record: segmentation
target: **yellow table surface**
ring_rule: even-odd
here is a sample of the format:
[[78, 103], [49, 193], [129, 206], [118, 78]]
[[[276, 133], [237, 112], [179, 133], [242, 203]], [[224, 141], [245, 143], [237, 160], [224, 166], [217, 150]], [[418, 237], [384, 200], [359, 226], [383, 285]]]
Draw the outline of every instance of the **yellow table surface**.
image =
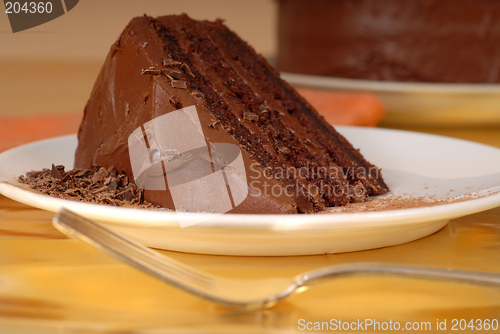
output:
[[[413, 328], [427, 326], [428, 333], [437, 331], [438, 324], [449, 331], [459, 320], [500, 320], [500, 288], [484, 287], [420, 280], [371, 276], [333, 280], [293, 296], [272, 309], [253, 312], [235, 311], [216, 306], [165, 284], [61, 234], [51, 225], [52, 213], [29, 207], [0, 196], [0, 333], [85, 333], [93, 331], [115, 333], [281, 333], [306, 332], [300, 328], [316, 323], [363, 322], [365, 327], [368, 319], [381, 325], [398, 322], [403, 328], [408, 321]], [[198, 255], [164, 251], [160, 252], [199, 269], [229, 277], [291, 277], [302, 272], [333, 264], [372, 261], [500, 272], [500, 207], [488, 211], [452, 220], [442, 230], [428, 237], [402, 245], [367, 251], [330, 255], [294, 257], [239, 257]], [[76, 67], [66, 64], [35, 67], [23, 77], [19, 77], [19, 71], [11, 70], [13, 64], [0, 63], [1, 114], [30, 114], [81, 110], [99, 68], [97, 64]], [[406, 128], [411, 130], [448, 135], [500, 147], [500, 131], [499, 127], [465, 128]], [[74, 95], [57, 100], [56, 92], [68, 92]], [[365, 332], [373, 332], [377, 325], [366, 327]], [[48, 89], [46, 73], [58, 73], [50, 77]], [[30, 89], [29, 99], [26, 98], [26, 86]], [[469, 327], [458, 332], [473, 332]], [[57, 101], [51, 110], [50, 101]], [[500, 329], [481, 332], [500, 332]]]

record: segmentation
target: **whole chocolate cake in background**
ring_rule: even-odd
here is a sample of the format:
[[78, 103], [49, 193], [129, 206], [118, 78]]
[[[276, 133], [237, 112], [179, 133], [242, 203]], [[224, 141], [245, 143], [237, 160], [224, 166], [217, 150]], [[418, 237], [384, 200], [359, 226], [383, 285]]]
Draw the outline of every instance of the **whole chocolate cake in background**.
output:
[[375, 80], [456, 83], [500, 83], [500, 1], [490, 0], [338, 0], [279, 0], [279, 49], [277, 59], [277, 67], [280, 71], [332, 77]]
[[[279, 78], [279, 73], [249, 46], [219, 21], [213, 22], [192, 20], [186, 15], [153, 18], [146, 16], [133, 19], [111, 49], [97, 80], [87, 105], [78, 135], [79, 142], [75, 159], [75, 168], [87, 169], [93, 166], [115, 167], [119, 174], [125, 172], [132, 181], [135, 172], [129, 146], [134, 134], [151, 155], [142, 158], [157, 162], [161, 181], [168, 172], [166, 164], [179, 158], [182, 154], [168, 152], [154, 145], [148, 127], [155, 120], [172, 115], [180, 109], [199, 127], [203, 143], [207, 141], [213, 156], [216, 143], [232, 144], [239, 148], [246, 171], [248, 195], [239, 206], [233, 205], [232, 213], [308, 213], [322, 211], [328, 207], [363, 201], [369, 196], [388, 192], [378, 168], [366, 161], [359, 152], [339, 134], [289, 85]], [[144, 191], [144, 198], [149, 202], [173, 208], [172, 184], [167, 174], [168, 183], [166, 191], [151, 188]], [[181, 124], [177, 130], [171, 123], [165, 135], [176, 133], [181, 137], [186, 133]], [[159, 129], [155, 135], [163, 136]], [[289, 173], [299, 170], [303, 173]]]

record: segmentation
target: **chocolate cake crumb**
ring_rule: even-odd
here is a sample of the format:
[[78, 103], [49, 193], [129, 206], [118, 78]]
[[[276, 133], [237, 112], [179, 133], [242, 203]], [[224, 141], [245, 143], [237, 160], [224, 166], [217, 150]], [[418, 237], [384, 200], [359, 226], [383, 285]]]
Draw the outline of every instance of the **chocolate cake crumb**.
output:
[[52, 169], [44, 169], [41, 171], [32, 171], [18, 177], [18, 182], [26, 185], [33, 190], [39, 193], [63, 199], [98, 204], [103, 204], [122, 207], [132, 207], [156, 209], [160, 209], [161, 206], [144, 201], [143, 195], [143, 191], [134, 184], [128, 182], [128, 177], [124, 174], [119, 174], [113, 166], [106, 168], [96, 166], [86, 170], [74, 169], [66, 172], [64, 166], [60, 165], [52, 165]]

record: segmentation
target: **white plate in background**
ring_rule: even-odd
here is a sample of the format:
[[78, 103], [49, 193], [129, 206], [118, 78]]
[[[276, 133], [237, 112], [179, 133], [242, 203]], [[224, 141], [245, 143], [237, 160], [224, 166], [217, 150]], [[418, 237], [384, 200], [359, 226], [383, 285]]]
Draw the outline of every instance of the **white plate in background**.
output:
[[500, 84], [465, 84], [443, 83], [401, 82], [350, 79], [308, 75], [292, 73], [281, 73], [281, 77], [294, 86], [347, 91], [368, 91], [377, 94], [384, 104], [387, 114], [384, 121], [392, 123], [415, 125], [441, 125], [448, 126], [467, 125], [485, 125], [500, 124]]

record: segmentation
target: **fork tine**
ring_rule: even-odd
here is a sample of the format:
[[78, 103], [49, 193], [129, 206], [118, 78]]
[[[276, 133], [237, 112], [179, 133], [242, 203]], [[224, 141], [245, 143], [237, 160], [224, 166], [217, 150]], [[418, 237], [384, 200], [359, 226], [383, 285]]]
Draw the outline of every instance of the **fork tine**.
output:
[[[74, 213], [64, 208], [62, 208], [56, 215], [53, 220], [54, 225], [63, 233], [76, 239], [84, 241], [99, 250], [116, 257], [126, 262], [149, 272], [160, 278], [165, 280], [165, 275], [168, 275], [171, 282], [177, 285], [187, 283], [211, 290], [216, 291], [216, 285], [214, 279], [202, 273], [164, 256], [128, 238], [118, 234], [104, 227]], [[110, 244], [114, 246], [109, 248], [105, 246], [106, 244]], [[150, 260], [150, 256], [154, 256], [154, 260]], [[128, 257], [134, 258], [130, 261]], [[104, 243], [100, 241], [106, 239]]]

